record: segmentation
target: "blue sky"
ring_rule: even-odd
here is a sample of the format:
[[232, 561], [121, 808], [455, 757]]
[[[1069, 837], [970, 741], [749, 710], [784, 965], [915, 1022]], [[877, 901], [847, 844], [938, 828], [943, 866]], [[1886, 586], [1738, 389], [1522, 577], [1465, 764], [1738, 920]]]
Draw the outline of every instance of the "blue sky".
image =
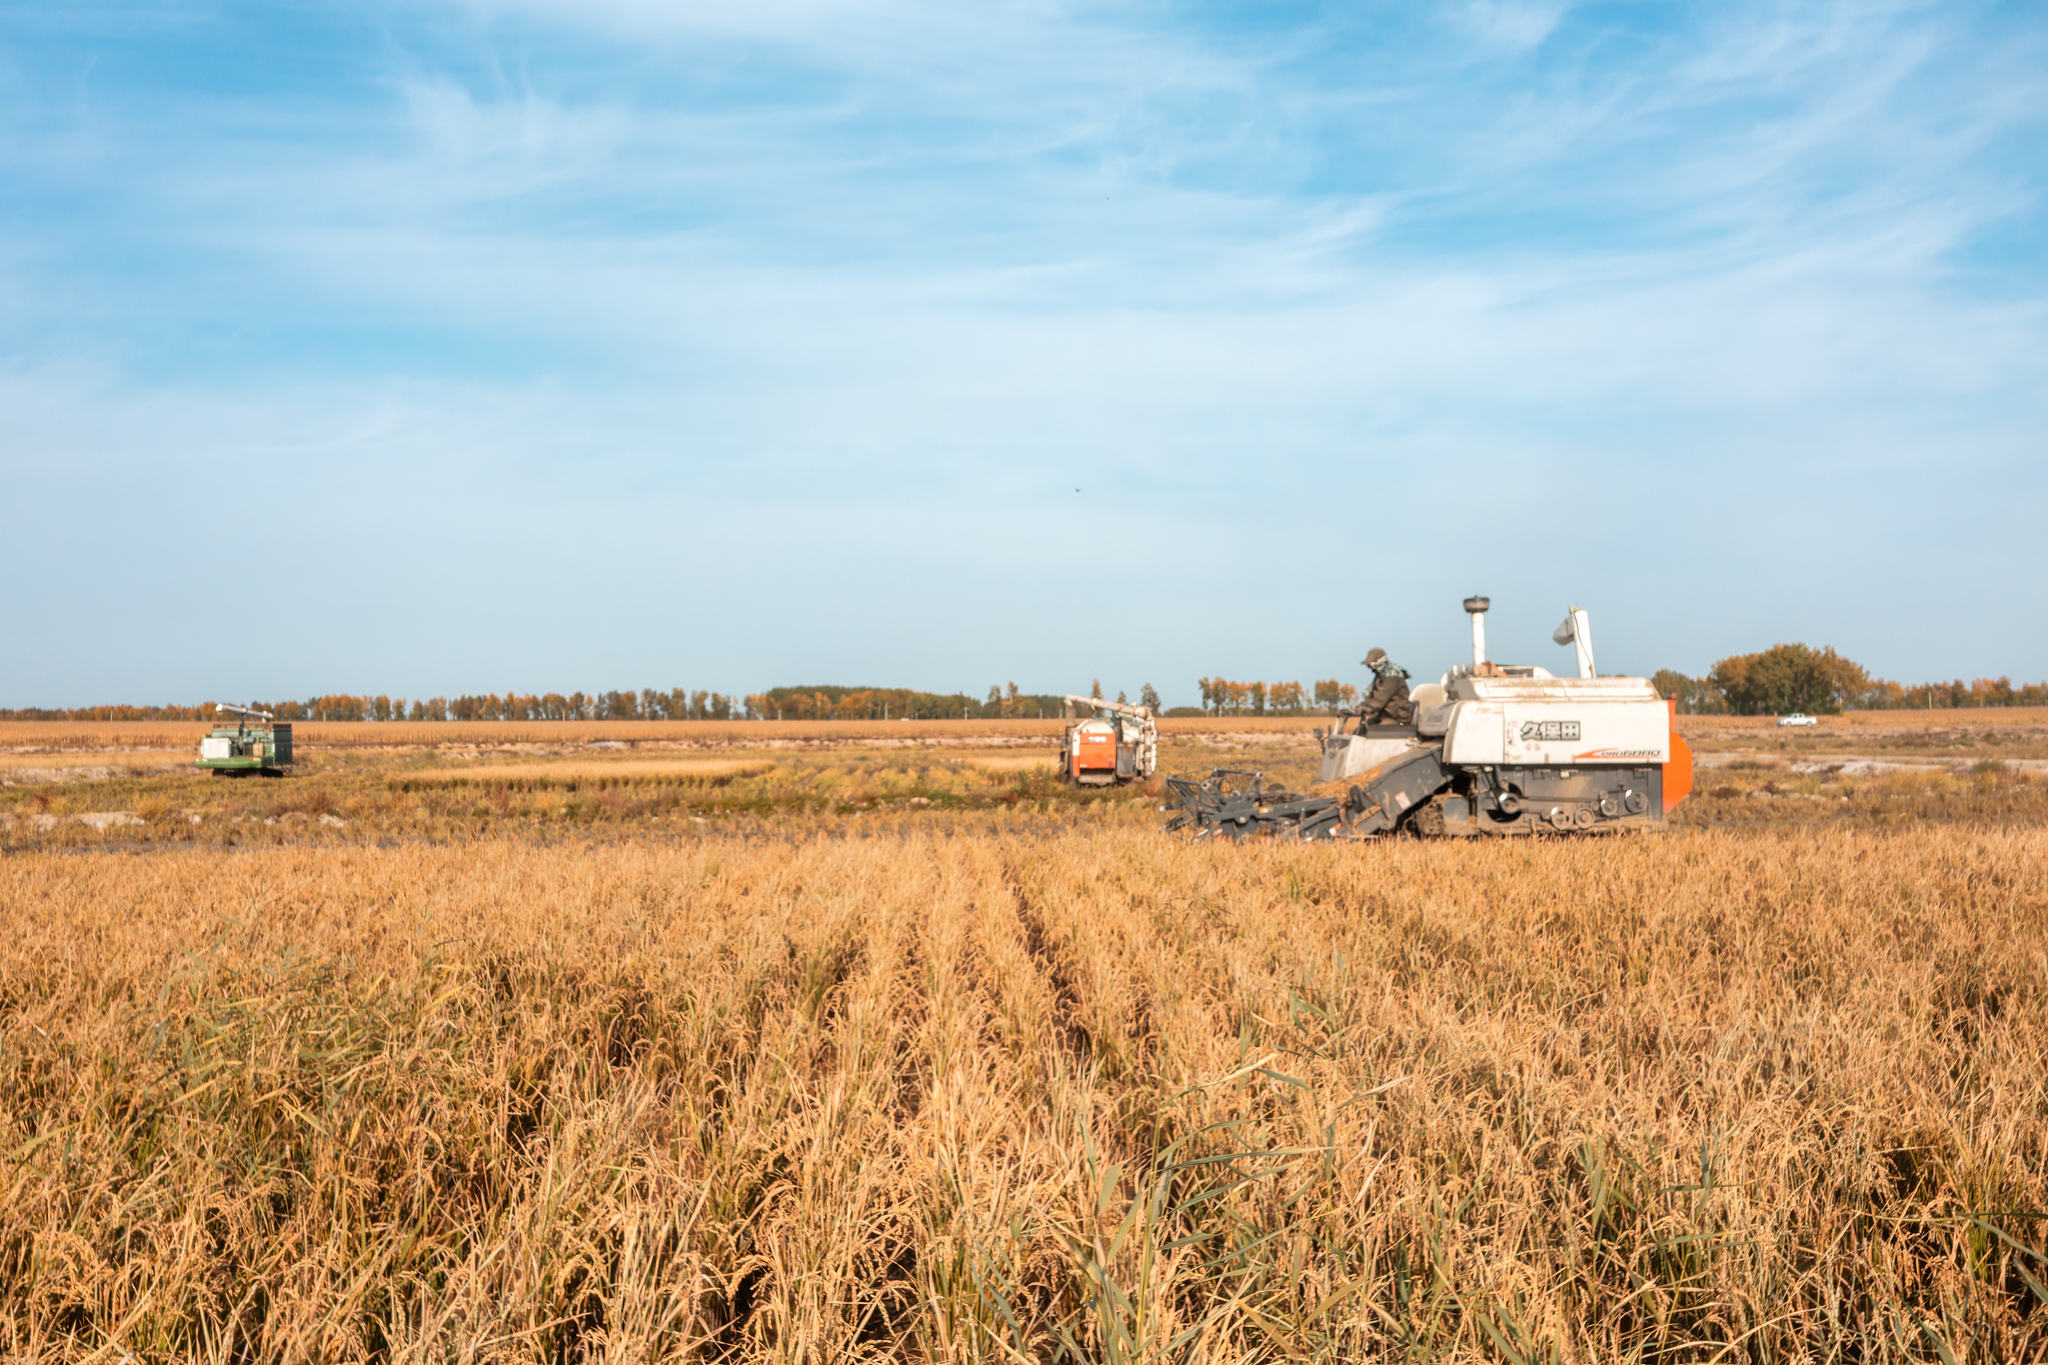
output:
[[1571, 602], [1591, 609], [1603, 670], [1689, 669], [1786, 639], [1832, 645], [1889, 677], [2048, 676], [2048, 578], [2039, 571], [2048, 501], [2048, 11], [2035, 4], [935, 4], [926, 0], [370, 2], [358, 5], [0, 4], [0, 707], [366, 690], [405, 693], [842, 682], [1067, 691], [1094, 679], [1191, 703], [1196, 676], [1352, 679], [1375, 642], [1421, 674], [1461, 657], [1466, 593], [1489, 592], [1497, 656], [1564, 666], [1548, 635]]

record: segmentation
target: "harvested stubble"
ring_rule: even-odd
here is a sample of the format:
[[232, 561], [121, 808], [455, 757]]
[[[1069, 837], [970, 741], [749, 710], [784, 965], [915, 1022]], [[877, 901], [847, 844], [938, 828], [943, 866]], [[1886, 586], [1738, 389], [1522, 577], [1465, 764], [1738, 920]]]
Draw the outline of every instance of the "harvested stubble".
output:
[[731, 760], [651, 759], [620, 759], [547, 763], [520, 763], [454, 767], [407, 774], [391, 779], [393, 789], [410, 791], [444, 787], [501, 787], [519, 791], [671, 784], [721, 785], [771, 772], [772, 765]]
[[1541, 845], [1191, 848], [1127, 830], [1009, 839], [550, 849], [509, 842], [422, 849], [294, 849], [149, 859], [23, 855], [0, 862], [6, 1055], [0, 1101], [0, 1350], [23, 1359], [1017, 1359], [2018, 1360], [2048, 1350], [2043, 1259], [2048, 832], [1945, 829], [1762, 839], [1731, 834]]
[[111, 749], [59, 752], [0, 753], [0, 773], [18, 769], [57, 769], [104, 765], [155, 770], [186, 768], [195, 768], [196, 742], [193, 754], [160, 750], [133, 750]]
[[964, 756], [961, 761], [983, 771], [997, 773], [1042, 772], [1052, 774], [1058, 771], [1057, 755], [1050, 753], [1016, 755], [978, 755]]

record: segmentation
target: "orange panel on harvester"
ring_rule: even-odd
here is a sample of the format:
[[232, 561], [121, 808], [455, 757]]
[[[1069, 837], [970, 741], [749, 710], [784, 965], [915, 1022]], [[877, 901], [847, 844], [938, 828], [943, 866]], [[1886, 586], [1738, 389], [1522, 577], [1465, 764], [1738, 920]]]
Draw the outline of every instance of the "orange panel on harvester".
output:
[[1083, 770], [1115, 769], [1116, 763], [1116, 745], [1114, 734], [1094, 734], [1083, 732], [1077, 736], [1074, 754], [1074, 767], [1077, 774]]

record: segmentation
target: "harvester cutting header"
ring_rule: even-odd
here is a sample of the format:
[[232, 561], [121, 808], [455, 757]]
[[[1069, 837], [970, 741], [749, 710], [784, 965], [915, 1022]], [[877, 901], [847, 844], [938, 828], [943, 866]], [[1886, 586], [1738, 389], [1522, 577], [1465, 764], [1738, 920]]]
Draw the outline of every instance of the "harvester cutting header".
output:
[[[1202, 838], [1262, 835], [1300, 839], [1361, 838], [1396, 830], [1457, 837], [1602, 832], [1659, 827], [1692, 787], [1691, 752], [1673, 729], [1674, 709], [1646, 679], [1596, 676], [1588, 613], [1574, 606], [1552, 639], [1576, 649], [1577, 677], [1558, 677], [1540, 666], [1495, 664], [1486, 657], [1485, 619], [1490, 599], [1476, 595], [1464, 602], [1472, 628], [1472, 662], [1447, 669], [1438, 682], [1418, 686], [1396, 706], [1375, 687], [1378, 703], [1317, 732], [1322, 757], [1317, 786], [1307, 794], [1271, 790], [1261, 774], [1220, 769], [1204, 780], [1167, 779], [1182, 807], [1167, 827]], [[1400, 716], [1406, 723], [1373, 723], [1382, 716]]]

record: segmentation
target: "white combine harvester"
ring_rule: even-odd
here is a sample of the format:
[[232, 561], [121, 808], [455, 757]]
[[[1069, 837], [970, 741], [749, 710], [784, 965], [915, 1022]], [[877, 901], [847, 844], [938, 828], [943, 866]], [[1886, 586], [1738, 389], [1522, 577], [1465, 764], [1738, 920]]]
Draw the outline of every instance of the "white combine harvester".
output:
[[1673, 729], [1673, 708], [1646, 679], [1596, 676], [1588, 614], [1574, 606], [1552, 638], [1576, 651], [1577, 677], [1560, 677], [1539, 666], [1498, 664], [1486, 658], [1485, 621], [1490, 599], [1475, 596], [1464, 601], [1472, 626], [1473, 660], [1446, 671], [1439, 682], [1413, 688], [1413, 725], [1363, 725], [1346, 734], [1343, 721], [1318, 736], [1322, 755], [1316, 795], [1269, 791], [1260, 774], [1218, 772], [1202, 782], [1168, 779], [1183, 808], [1168, 828], [1192, 831], [1198, 837], [1358, 838], [1401, 828], [1450, 836], [1504, 836], [1534, 833], [1585, 833], [1659, 827], [1692, 787], [1691, 752]]

